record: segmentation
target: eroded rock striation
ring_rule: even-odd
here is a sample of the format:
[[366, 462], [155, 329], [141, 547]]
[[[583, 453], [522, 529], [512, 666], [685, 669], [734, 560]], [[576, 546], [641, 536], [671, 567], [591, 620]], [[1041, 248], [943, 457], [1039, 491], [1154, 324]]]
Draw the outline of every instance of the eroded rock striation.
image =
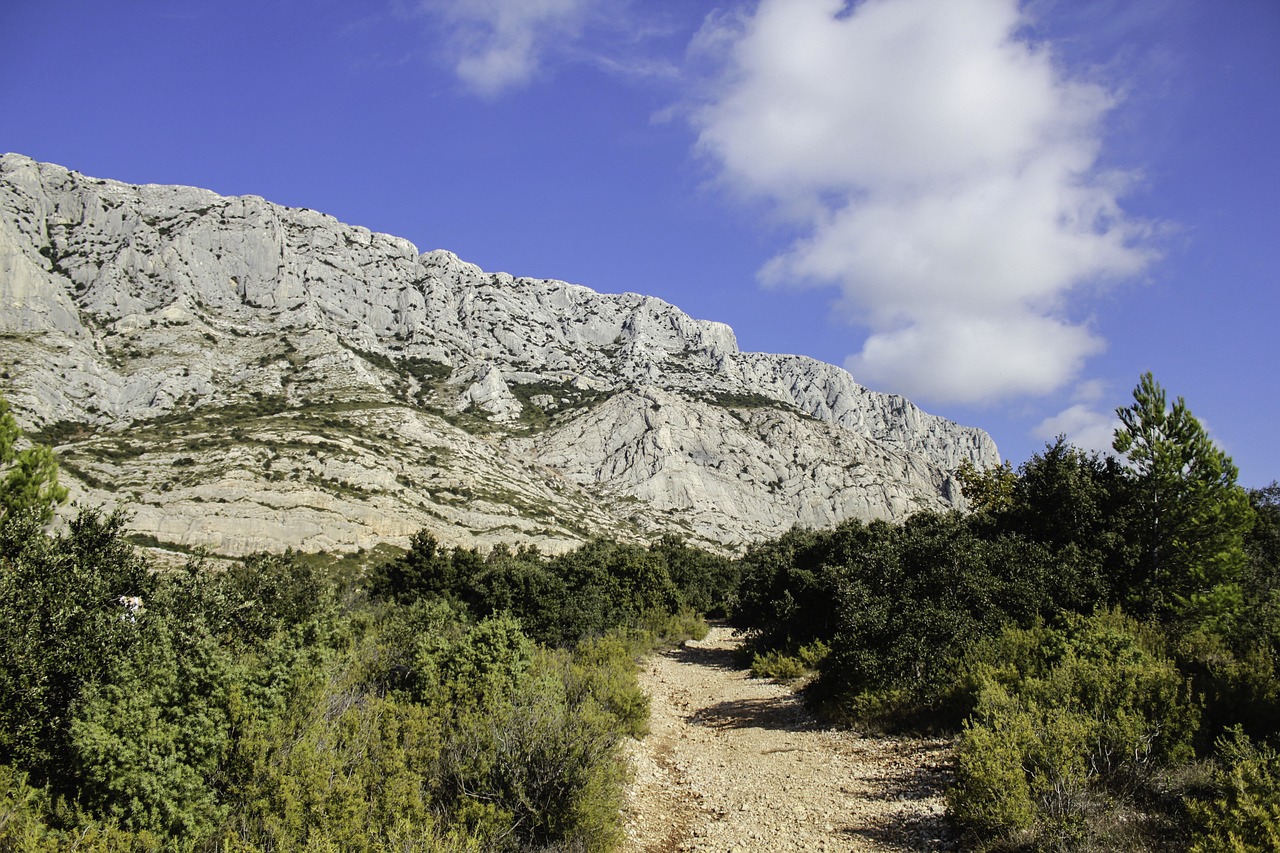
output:
[[799, 525], [828, 526], [850, 517], [896, 519], [919, 509], [943, 509], [960, 504], [952, 473], [966, 459], [983, 468], [1000, 460], [988, 434], [924, 413], [904, 398], [868, 391], [842, 369], [806, 357], [741, 352], [729, 326], [692, 318], [660, 299], [634, 294], [602, 294], [578, 285], [485, 272], [446, 251], [419, 252], [409, 241], [347, 225], [321, 213], [187, 187], [126, 185], [10, 154], [0, 157], [0, 360], [5, 392], [28, 428], [56, 446], [80, 502], [129, 505], [140, 537], [236, 555], [262, 549], [349, 549], [386, 541], [402, 543], [421, 526], [456, 544], [530, 542], [555, 550], [596, 534], [642, 539], [670, 533], [728, 549]]

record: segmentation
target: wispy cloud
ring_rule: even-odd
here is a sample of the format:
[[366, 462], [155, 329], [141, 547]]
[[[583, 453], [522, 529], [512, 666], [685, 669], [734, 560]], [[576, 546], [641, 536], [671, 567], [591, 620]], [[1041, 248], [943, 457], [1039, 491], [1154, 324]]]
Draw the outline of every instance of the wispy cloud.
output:
[[420, 9], [443, 25], [443, 43], [440, 47], [462, 82], [478, 94], [492, 96], [528, 84], [538, 72], [548, 50], [574, 43], [599, 0], [423, 0]]
[[1115, 430], [1121, 425], [1114, 409], [1105, 408], [1106, 402], [1111, 395], [1108, 384], [1097, 379], [1078, 383], [1074, 390], [1072, 404], [1065, 409], [1044, 419], [1032, 429], [1033, 435], [1047, 442], [1052, 441], [1059, 436], [1065, 436], [1076, 446], [1086, 450], [1111, 453]]
[[935, 401], [977, 402], [1053, 391], [1075, 378], [1086, 360], [1106, 346], [1086, 322], [1074, 318], [1068, 297], [1086, 287], [1138, 274], [1152, 259], [1146, 226], [1127, 217], [1119, 203], [1127, 178], [1097, 170], [1102, 120], [1116, 102], [1109, 90], [1065, 75], [1047, 46], [1019, 38], [1028, 29], [1016, 0], [762, 0], [750, 13], [710, 17], [694, 44], [722, 69], [694, 120], [700, 150], [713, 159], [724, 183], [736, 191], [767, 199], [802, 229], [802, 236], [760, 271], [770, 284], [836, 283], [841, 287], [840, 314], [869, 333], [847, 365], [858, 378]]
[[681, 73], [678, 62], [670, 55], [673, 41], [687, 39], [687, 31], [680, 28], [677, 16], [639, 7], [630, 0], [418, 0], [413, 13], [432, 22], [430, 50], [449, 66], [466, 88], [483, 97], [492, 97], [525, 87], [556, 64], [591, 65], [609, 74], [630, 80], [675, 80]]

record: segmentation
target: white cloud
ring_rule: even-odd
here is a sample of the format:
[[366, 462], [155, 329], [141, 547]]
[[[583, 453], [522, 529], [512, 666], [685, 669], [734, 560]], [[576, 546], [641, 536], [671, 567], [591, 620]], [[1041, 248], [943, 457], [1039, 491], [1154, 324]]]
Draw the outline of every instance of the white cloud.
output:
[[1072, 396], [1075, 401], [1083, 403], [1092, 403], [1106, 398], [1109, 394], [1109, 385], [1106, 381], [1098, 379], [1083, 380], [1074, 387]]
[[1086, 357], [1101, 351], [1104, 343], [1085, 328], [1028, 312], [1001, 316], [966, 314], [940, 314], [932, 317], [921, 311], [905, 327], [871, 333], [860, 352], [847, 358], [845, 367], [856, 376], [874, 375], [893, 389], [903, 389], [934, 401], [955, 402], [987, 401], [1018, 394], [1044, 394], [1060, 386], [1077, 372]]
[[623, 0], [416, 0], [415, 14], [425, 16], [433, 23], [431, 50], [450, 67], [464, 85], [479, 96], [492, 97], [528, 85], [551, 65], [569, 63], [592, 65], [609, 75], [634, 81], [673, 81], [681, 76], [680, 64], [671, 57], [674, 40], [682, 47], [688, 30], [679, 26], [677, 17]]
[[476, 93], [489, 97], [525, 85], [536, 75], [547, 50], [573, 41], [579, 35], [596, 0], [424, 0], [421, 9], [443, 21], [448, 42], [443, 47], [459, 78]]
[[806, 234], [762, 269], [762, 279], [771, 285], [834, 282], [842, 288], [841, 313], [870, 331], [861, 351], [848, 360], [857, 377], [935, 399], [978, 401], [1051, 391], [1070, 381], [1103, 344], [1085, 325], [1071, 320], [1067, 296], [1082, 285], [1129, 277], [1141, 271], [1153, 255], [1139, 245], [1147, 232], [1120, 210], [1123, 176], [1096, 172], [1102, 118], [1115, 103], [1107, 90], [1065, 77], [1047, 49], [1018, 39], [1024, 21], [1015, 0], [866, 0], [846, 8], [844, 0], [763, 0], [749, 16], [709, 18], [696, 44], [718, 56], [723, 72], [694, 120], [701, 150], [717, 162], [724, 182], [735, 190], [768, 198], [801, 225]]
[[1055, 415], [1048, 417], [1035, 427], [1034, 435], [1049, 442], [1064, 434], [1072, 444], [1082, 449], [1107, 453], [1111, 453], [1115, 429], [1121, 424], [1113, 411], [1101, 412], [1083, 402], [1071, 406]]

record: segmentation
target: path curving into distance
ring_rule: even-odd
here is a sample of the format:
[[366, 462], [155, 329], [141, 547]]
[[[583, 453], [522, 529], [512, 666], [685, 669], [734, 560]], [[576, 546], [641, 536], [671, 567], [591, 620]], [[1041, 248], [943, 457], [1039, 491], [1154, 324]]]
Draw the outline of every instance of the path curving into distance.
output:
[[786, 687], [750, 677], [735, 665], [733, 651], [737, 644], [729, 628], [715, 625], [705, 639], [654, 654], [642, 663], [640, 682], [651, 700], [650, 735], [626, 745], [635, 771], [624, 816], [627, 832], [624, 853], [820, 851], [937, 851], [954, 849], [944, 818], [943, 788], [948, 778], [949, 741], [866, 735], [823, 728]]

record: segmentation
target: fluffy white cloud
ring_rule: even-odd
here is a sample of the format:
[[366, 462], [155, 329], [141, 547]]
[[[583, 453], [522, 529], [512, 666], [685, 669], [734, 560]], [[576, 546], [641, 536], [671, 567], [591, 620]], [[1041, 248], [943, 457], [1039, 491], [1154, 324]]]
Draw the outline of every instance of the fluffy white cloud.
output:
[[837, 282], [843, 290], [840, 311], [871, 333], [849, 364], [860, 378], [937, 400], [978, 401], [1053, 390], [1068, 382], [1103, 343], [1084, 325], [1070, 320], [1067, 299], [1074, 287], [1135, 275], [1150, 261], [1143, 225], [1127, 220], [1118, 202], [1124, 179], [1096, 172], [1101, 121], [1114, 99], [1102, 87], [1064, 77], [1047, 48], [1019, 39], [1023, 20], [1016, 0], [869, 0], [849, 6], [841, 0], [762, 0], [751, 15], [709, 19], [697, 43], [716, 52], [724, 72], [695, 118], [700, 148], [718, 163], [725, 183], [737, 190], [766, 197], [801, 224], [806, 234], [761, 271], [768, 283]]
[[459, 78], [478, 94], [490, 96], [527, 84], [537, 72], [545, 52], [558, 44], [571, 41], [579, 34], [595, 2], [591, 0], [423, 0], [422, 9], [445, 23], [448, 42], [444, 47]]
[[856, 376], [875, 376], [889, 387], [937, 401], [964, 402], [1030, 393], [1048, 393], [1070, 379], [1081, 367], [1085, 358], [1100, 351], [1104, 343], [1082, 327], [1027, 312], [1001, 316], [958, 314], [913, 317], [908, 325], [898, 329], [873, 332], [866, 340], [860, 353], [848, 357], [845, 367]]
[[1065, 435], [1072, 444], [1083, 449], [1111, 453], [1115, 429], [1120, 426], [1119, 420], [1112, 411], [1102, 412], [1085, 403], [1077, 403], [1058, 413], [1043, 420], [1034, 430], [1036, 436], [1050, 442], [1060, 435]]

